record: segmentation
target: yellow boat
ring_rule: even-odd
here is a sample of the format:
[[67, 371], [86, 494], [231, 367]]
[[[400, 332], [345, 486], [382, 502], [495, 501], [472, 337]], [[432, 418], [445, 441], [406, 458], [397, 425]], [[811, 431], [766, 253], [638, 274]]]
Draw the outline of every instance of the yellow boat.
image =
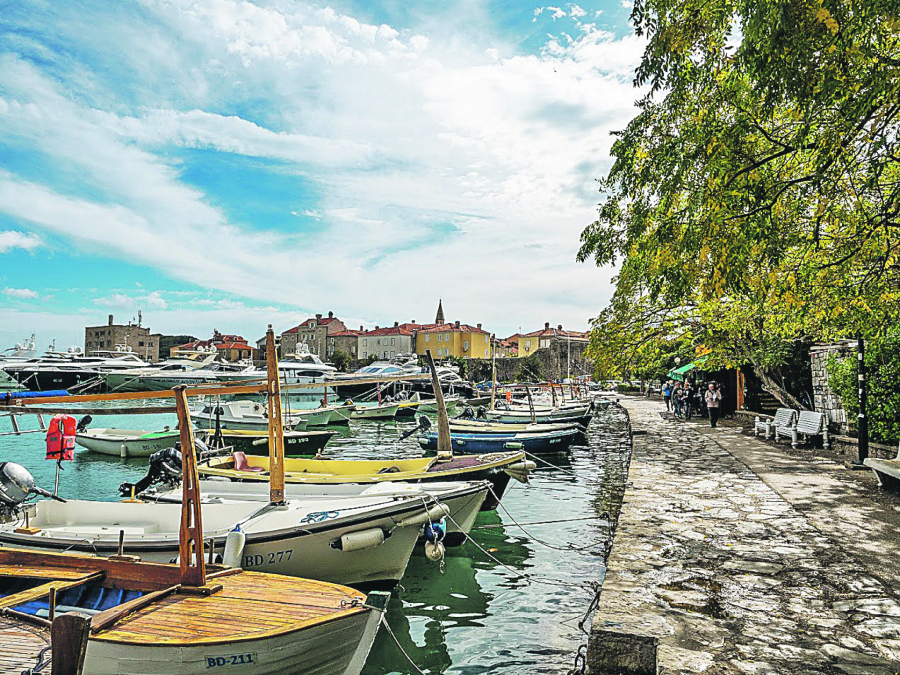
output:
[[[523, 451], [515, 451], [456, 457], [446, 460], [438, 457], [392, 460], [284, 459], [285, 481], [289, 483], [322, 484], [361, 483], [373, 484], [398, 481], [414, 483], [440, 481], [468, 481], [489, 480], [492, 485], [492, 492], [485, 501], [482, 510], [495, 509], [511, 477], [526, 483], [529, 473], [536, 465], [527, 459]], [[201, 476], [227, 478], [237, 481], [268, 481], [269, 458], [259, 456], [239, 457], [237, 467], [233, 456], [211, 458], [198, 464], [198, 471]]]

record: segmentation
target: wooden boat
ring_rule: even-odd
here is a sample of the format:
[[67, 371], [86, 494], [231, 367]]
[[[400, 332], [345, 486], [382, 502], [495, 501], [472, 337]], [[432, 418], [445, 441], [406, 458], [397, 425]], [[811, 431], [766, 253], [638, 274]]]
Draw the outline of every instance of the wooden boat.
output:
[[[469, 454], [510, 450], [522, 450], [530, 455], [547, 454], [557, 454], [567, 452], [579, 433], [578, 429], [572, 428], [566, 430], [546, 432], [520, 432], [505, 434], [451, 433], [450, 438], [454, 453]], [[419, 445], [425, 450], [435, 452], [438, 446], [438, 433], [428, 432], [418, 436]]]
[[[287, 431], [283, 433], [285, 457], [310, 459], [317, 456], [324, 448], [328, 442], [337, 432], [333, 431]], [[269, 456], [269, 440], [267, 432], [248, 430], [242, 430], [220, 429], [221, 445], [230, 447], [235, 451], [243, 452], [247, 454]], [[216, 436], [215, 429], [200, 430], [204, 441], [210, 446]]]
[[[493, 494], [485, 500], [482, 510], [495, 509], [511, 477], [524, 483], [536, 464], [526, 459], [523, 451], [513, 451], [461, 457], [445, 460], [439, 457], [398, 460], [337, 460], [327, 459], [299, 460], [284, 459], [285, 483], [321, 484], [330, 485], [350, 483], [374, 484], [401, 481], [405, 482], [464, 481], [489, 480]], [[246, 469], [235, 468], [234, 457], [212, 457], [198, 464], [200, 476], [226, 478], [237, 481], [268, 481], [268, 463], [265, 458], [248, 456]]]
[[339, 425], [348, 425], [354, 405], [340, 404], [342, 405], [321, 405], [317, 407], [305, 408], [292, 408], [286, 409], [285, 414], [290, 417], [294, 418], [298, 417], [307, 420], [307, 427], [314, 426]]
[[146, 457], [162, 449], [174, 447], [179, 438], [179, 432], [166, 430], [155, 432], [150, 432], [139, 430], [126, 430], [110, 428], [92, 428], [79, 432], [76, 436], [76, 443], [94, 452], [120, 457]]
[[536, 412], [532, 417], [531, 411], [509, 410], [497, 410], [488, 410], [484, 415], [488, 421], [504, 423], [508, 422], [519, 423], [555, 424], [566, 423], [575, 423], [587, 427], [593, 416], [589, 411], [581, 415], [576, 411], [566, 411]]
[[414, 417], [419, 410], [421, 402], [417, 400], [400, 400], [396, 416], [399, 417]]
[[495, 433], [502, 434], [525, 432], [540, 432], [563, 431], [573, 429], [581, 431], [585, 428], [573, 422], [557, 423], [533, 424], [529, 422], [516, 423], [512, 422], [506, 423], [475, 419], [454, 418], [449, 421], [450, 429], [453, 433], [461, 432], [466, 433], [491, 434]]
[[349, 417], [354, 420], [363, 419], [392, 419], [396, 416], [400, 403], [390, 403], [380, 404], [377, 403], [373, 404], [356, 404]]
[[[264, 405], [254, 401], [246, 400], [236, 400], [227, 402], [213, 403], [207, 403], [200, 411], [192, 412], [191, 416], [197, 425], [206, 428], [215, 428], [217, 419], [220, 427], [224, 429], [262, 431], [268, 432], [269, 427], [268, 414]], [[284, 428], [296, 431], [304, 431], [308, 423], [306, 418], [295, 416], [283, 416]], [[326, 419], [330, 419], [330, 412], [325, 412]]]
[[[313, 499], [336, 500], [369, 496], [392, 497], [407, 497], [412, 494], [438, 501], [449, 509], [445, 542], [445, 546], [461, 545], [474, 524], [483, 503], [488, 496], [491, 485], [488, 481], [451, 481], [412, 484], [401, 482], [382, 483], [374, 485], [351, 483], [328, 485], [313, 485], [293, 483], [285, 485], [285, 495], [287, 499]], [[204, 501], [218, 502], [235, 501], [263, 502], [269, 499], [267, 484], [255, 482], [214, 481], [202, 480], [198, 484]], [[141, 494], [142, 499], [164, 502], [180, 502], [182, 498], [181, 489], [165, 485], [162, 489], [149, 491]]]
[[[410, 493], [404, 496], [369, 495], [331, 500], [324, 498], [293, 499], [278, 507], [251, 502], [203, 503], [204, 539], [223, 557], [232, 531], [241, 531], [243, 544], [226, 562], [243, 568], [345, 584], [363, 584], [391, 587], [402, 577], [425, 522], [442, 518], [449, 509], [429, 497]], [[125, 552], [149, 561], [167, 563], [179, 557], [179, 516], [182, 505], [134, 502], [105, 502], [74, 500], [63, 503], [46, 499], [24, 507], [32, 531], [22, 532], [21, 518], [0, 524], [0, 543], [44, 551], [74, 551], [107, 556], [116, 555], [122, 535]]]
[[[181, 567], [124, 559], [114, 560], [74, 554], [40, 553], [5, 548], [0, 551], [0, 606], [5, 616], [0, 621], [0, 661], [4, 672], [50, 673], [47, 648], [52, 645], [52, 672], [82, 672], [77, 661], [83, 659], [83, 672], [92, 675], [196, 675], [221, 669], [254, 675], [280, 675], [287, 672], [313, 672], [328, 675], [359, 675], [374, 639], [388, 598], [382, 591], [365, 594], [338, 585], [208, 565], [200, 585], [185, 584]], [[82, 640], [87, 642], [85, 652], [81, 652]]]

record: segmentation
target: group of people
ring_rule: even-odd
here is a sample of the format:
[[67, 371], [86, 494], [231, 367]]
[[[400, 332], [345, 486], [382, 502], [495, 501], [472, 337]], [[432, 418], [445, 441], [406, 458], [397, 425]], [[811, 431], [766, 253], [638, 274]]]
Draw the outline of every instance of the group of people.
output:
[[719, 410], [722, 399], [722, 393], [717, 383], [709, 383], [705, 390], [689, 381], [683, 382], [667, 381], [662, 388], [662, 394], [664, 398], [667, 410], [673, 412], [677, 418], [686, 420], [701, 415], [704, 407], [707, 412], [711, 427], [716, 428], [719, 417]]

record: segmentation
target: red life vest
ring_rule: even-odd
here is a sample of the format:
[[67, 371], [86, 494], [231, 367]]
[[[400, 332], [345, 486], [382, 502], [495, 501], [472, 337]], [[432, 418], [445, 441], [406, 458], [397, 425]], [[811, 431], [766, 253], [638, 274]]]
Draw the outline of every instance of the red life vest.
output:
[[73, 461], [77, 421], [71, 416], [61, 414], [53, 417], [48, 427], [46, 438], [46, 460]]

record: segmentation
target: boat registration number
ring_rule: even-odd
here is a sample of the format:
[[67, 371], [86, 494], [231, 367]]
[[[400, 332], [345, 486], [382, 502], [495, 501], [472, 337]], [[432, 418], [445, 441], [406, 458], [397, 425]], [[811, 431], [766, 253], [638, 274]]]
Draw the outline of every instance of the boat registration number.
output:
[[258, 660], [256, 651], [251, 653], [244, 653], [219, 656], [206, 656], [207, 669], [222, 667], [256, 664]]

